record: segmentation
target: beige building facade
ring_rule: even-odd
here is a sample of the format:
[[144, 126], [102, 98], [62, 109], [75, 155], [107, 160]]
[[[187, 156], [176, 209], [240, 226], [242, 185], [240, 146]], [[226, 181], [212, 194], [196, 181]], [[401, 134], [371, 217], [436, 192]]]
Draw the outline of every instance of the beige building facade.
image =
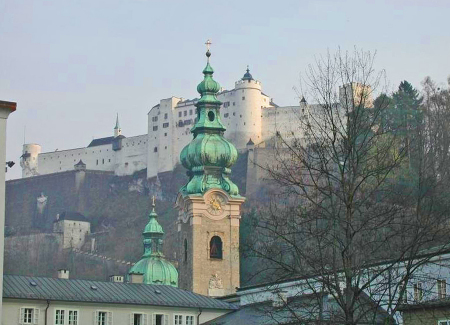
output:
[[140, 284], [45, 278], [6, 275], [5, 280], [5, 288], [3, 292], [4, 304], [2, 320], [2, 325], [44, 325], [48, 324], [55, 325], [194, 325], [203, 323], [235, 310], [235, 306], [218, 300], [198, 295], [169, 286]]

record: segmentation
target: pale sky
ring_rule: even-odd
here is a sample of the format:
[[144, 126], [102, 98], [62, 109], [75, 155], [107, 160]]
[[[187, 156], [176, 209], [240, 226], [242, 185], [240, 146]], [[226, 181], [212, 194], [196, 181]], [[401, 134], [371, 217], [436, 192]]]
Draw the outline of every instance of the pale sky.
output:
[[263, 89], [278, 105], [295, 105], [299, 102], [292, 87], [299, 84], [299, 76], [316, 57], [338, 49], [351, 50], [355, 47], [377, 52], [376, 67], [386, 70], [389, 83], [395, 88], [401, 80], [407, 80], [419, 89], [424, 76], [444, 84], [450, 73], [450, 39], [449, 32], [450, 0], [341, 1], [337, 0], [295, 1], [230, 1], [70, 0], [1, 0], [0, 5], [0, 100], [17, 101], [17, 110], [8, 119], [7, 142], [7, 159], [17, 163], [7, 174], [7, 179], [21, 178], [19, 162], [26, 127], [26, 143], [40, 143], [44, 152], [88, 146], [93, 137], [112, 136], [117, 112], [125, 137], [147, 133], [147, 113], [160, 99], [175, 96], [186, 98], [197, 97], [196, 86], [202, 79], [201, 72], [205, 64], [205, 41], [209, 38], [213, 42], [211, 63], [215, 71], [215, 78], [225, 89], [232, 89], [235, 81], [242, 77], [248, 63], [254, 78], [262, 82]]

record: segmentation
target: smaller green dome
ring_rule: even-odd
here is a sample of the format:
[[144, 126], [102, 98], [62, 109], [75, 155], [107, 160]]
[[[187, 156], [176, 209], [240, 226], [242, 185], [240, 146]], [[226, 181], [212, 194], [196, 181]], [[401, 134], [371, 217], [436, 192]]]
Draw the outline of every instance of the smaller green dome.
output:
[[177, 270], [174, 265], [164, 259], [157, 257], [146, 257], [148, 258], [143, 258], [139, 261], [130, 269], [129, 274], [137, 273], [139, 274], [143, 274], [143, 283], [147, 284], [164, 285], [169, 285], [174, 287], [178, 287], [178, 274]]
[[150, 284], [158, 284], [169, 285], [177, 287], [178, 285], [178, 273], [175, 267], [168, 261], [164, 257], [162, 250], [164, 230], [157, 220], [157, 215], [155, 211], [155, 199], [153, 196], [152, 210], [149, 216], [149, 221], [145, 227], [143, 234], [144, 238], [143, 242], [144, 246], [144, 253], [142, 257], [130, 270], [127, 274], [143, 274], [143, 283]]

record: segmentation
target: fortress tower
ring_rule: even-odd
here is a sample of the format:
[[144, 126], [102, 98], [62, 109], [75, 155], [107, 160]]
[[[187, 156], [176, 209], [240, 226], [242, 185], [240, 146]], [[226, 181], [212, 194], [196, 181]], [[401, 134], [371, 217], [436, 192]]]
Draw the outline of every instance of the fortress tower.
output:
[[247, 143], [251, 139], [257, 143], [262, 142], [261, 130], [262, 132], [262, 127], [261, 108], [269, 105], [269, 102], [263, 103], [264, 99], [261, 92], [261, 83], [253, 78], [248, 67], [243, 77], [243, 78], [235, 83], [234, 96], [233, 106], [230, 107], [230, 117], [231, 123], [227, 125], [226, 137], [240, 150], [245, 148]]
[[37, 144], [23, 144], [23, 150], [22, 155], [20, 161], [20, 165], [22, 168], [22, 178], [30, 177], [38, 175], [38, 156], [41, 152], [41, 146]]
[[204, 80], [198, 85], [197, 89], [201, 96], [196, 105], [197, 121], [191, 130], [194, 136], [190, 143], [181, 151], [180, 159], [184, 167], [188, 170], [189, 182], [180, 189], [176, 202], [176, 206], [179, 212], [178, 223], [179, 244], [180, 250], [178, 255], [179, 277], [179, 287], [200, 294], [217, 297], [233, 293], [240, 284], [239, 253], [239, 225], [241, 213], [239, 208], [245, 199], [240, 195], [237, 187], [229, 178], [231, 167], [236, 161], [238, 155], [235, 146], [224, 138], [225, 128], [221, 121], [220, 112], [221, 103], [216, 96], [220, 88], [219, 84], [212, 78], [213, 70], [209, 63], [209, 41], [207, 50], [208, 63], [203, 71]]

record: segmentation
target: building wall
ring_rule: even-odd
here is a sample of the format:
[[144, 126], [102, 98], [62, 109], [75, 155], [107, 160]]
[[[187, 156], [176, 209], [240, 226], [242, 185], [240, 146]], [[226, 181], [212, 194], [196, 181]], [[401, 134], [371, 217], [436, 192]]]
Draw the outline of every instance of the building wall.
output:
[[86, 164], [86, 169], [93, 170], [110, 171], [114, 171], [115, 163], [115, 153], [112, 149], [111, 144], [98, 146], [59, 151], [42, 153], [38, 157], [38, 171], [40, 175], [48, 174], [67, 171], [74, 170], [74, 165], [81, 160]]
[[438, 325], [438, 321], [443, 320], [450, 321], [450, 307], [446, 307], [442, 308], [428, 308], [418, 309], [406, 311], [402, 313], [403, 323], [405, 325]]
[[[115, 158], [113, 169], [116, 175], [120, 176], [129, 175], [133, 174], [133, 173], [146, 168], [147, 166], [147, 147], [148, 135], [140, 135], [138, 136], [128, 137], [122, 139], [122, 149], [114, 152]], [[107, 167], [109, 171], [109, 165], [105, 167]], [[88, 170], [89, 168], [87, 165], [86, 167]]]
[[72, 248], [80, 249], [84, 245], [86, 236], [90, 234], [90, 222], [67, 220], [61, 220], [54, 223], [54, 232], [62, 233], [63, 237], [63, 249]]
[[[94, 325], [94, 313], [97, 311], [105, 311], [112, 312], [113, 319], [112, 324], [121, 325], [130, 324], [130, 318], [133, 313], [138, 313], [147, 314], [149, 320], [153, 314], [165, 314], [169, 315], [169, 325], [174, 325], [174, 315], [189, 315], [194, 316], [195, 322], [197, 321], [197, 315], [200, 313], [198, 308], [165, 307], [141, 305], [121, 304], [93, 303], [83, 302], [62, 302], [49, 300], [50, 304], [47, 311], [47, 324], [55, 324], [56, 309], [71, 310], [77, 310], [79, 314], [79, 325]], [[19, 324], [20, 308], [26, 307], [39, 309], [39, 314], [38, 325], [45, 325], [45, 310], [47, 307], [47, 302], [43, 300], [9, 299], [5, 297], [3, 307], [3, 311], [2, 324]], [[208, 321], [229, 312], [228, 310], [214, 310], [202, 309], [200, 317], [200, 324]]]

